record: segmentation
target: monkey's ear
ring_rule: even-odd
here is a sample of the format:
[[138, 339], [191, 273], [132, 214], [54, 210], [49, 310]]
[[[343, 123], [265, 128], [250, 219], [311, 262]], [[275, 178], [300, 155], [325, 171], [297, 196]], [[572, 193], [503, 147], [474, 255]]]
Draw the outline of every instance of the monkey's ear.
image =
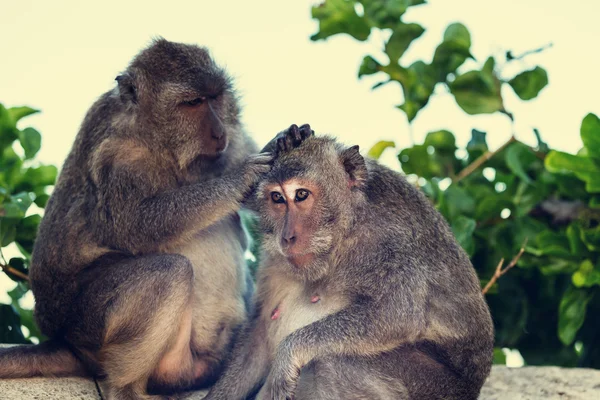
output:
[[360, 154], [358, 144], [342, 151], [340, 155], [340, 159], [349, 178], [349, 185], [352, 187], [362, 188], [366, 183], [368, 177], [368, 173], [364, 158]]
[[118, 84], [119, 93], [120, 97], [124, 103], [132, 102], [133, 103], [137, 103], [137, 89], [134, 80], [133, 76], [129, 73], [123, 73], [115, 78]]

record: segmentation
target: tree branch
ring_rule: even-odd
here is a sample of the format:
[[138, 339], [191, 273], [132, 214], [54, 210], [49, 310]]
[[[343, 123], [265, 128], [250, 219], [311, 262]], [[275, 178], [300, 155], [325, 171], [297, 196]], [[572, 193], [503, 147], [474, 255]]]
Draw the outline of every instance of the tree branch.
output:
[[465, 178], [476, 170], [482, 165], [497, 154], [503, 150], [508, 146], [513, 143], [517, 141], [514, 135], [512, 135], [509, 140], [497, 149], [493, 151], [488, 151], [482, 155], [462, 170], [460, 172], [453, 181], [455, 184]]
[[525, 250], [526, 245], [528, 241], [528, 238], [526, 238], [521, 247], [518, 253], [504, 269], [502, 269], [504, 262], [504, 258], [501, 259], [497, 267], [493, 276], [482, 290], [482, 293], [485, 295], [493, 285], [499, 278], [505, 274], [512, 268], [513, 268], [521, 257]]
[[545, 45], [538, 48], [526, 51], [518, 56], [514, 56], [513, 57], [512, 52], [508, 51], [506, 57], [507, 55], [507, 61], [511, 61], [520, 60], [532, 54], [539, 53], [544, 51], [549, 48], [553, 47], [553, 43], [549, 43]]
[[8, 265], [1, 265], [0, 263], [0, 268], [7, 274], [9, 274], [17, 277], [23, 280], [28, 281], [29, 281], [29, 277], [27, 275], [20, 271]]

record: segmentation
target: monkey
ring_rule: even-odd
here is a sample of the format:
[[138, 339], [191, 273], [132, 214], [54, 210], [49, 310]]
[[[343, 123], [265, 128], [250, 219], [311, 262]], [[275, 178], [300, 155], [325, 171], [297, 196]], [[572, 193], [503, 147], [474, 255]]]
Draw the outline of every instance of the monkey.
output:
[[[211, 58], [207, 48], [157, 39], [135, 56], [125, 71], [116, 78], [116, 87], [102, 95], [88, 111], [47, 204], [34, 247], [29, 277], [35, 300], [35, 320], [49, 340], [41, 345], [0, 350], [0, 378], [83, 375], [106, 378], [109, 399], [144, 399], [211, 384], [217, 378], [236, 332], [247, 318], [247, 301], [254, 287], [243, 258], [248, 243], [237, 212], [260, 176], [270, 170], [273, 154], [260, 153], [240, 122], [240, 105], [230, 75]], [[287, 149], [311, 129], [294, 125], [276, 137], [265, 149]]]
[[357, 400], [420, 399], [475, 400], [491, 368], [494, 336], [492, 320], [474, 269], [467, 255], [457, 242], [448, 225], [423, 194], [399, 173], [360, 155], [358, 146], [346, 147], [329, 136], [309, 137], [296, 148], [280, 153], [269, 173], [262, 177], [249, 207], [258, 213], [263, 240], [254, 301], [256, 310], [245, 323], [227, 366], [205, 400], [240, 400], [254, 397], [259, 400]]

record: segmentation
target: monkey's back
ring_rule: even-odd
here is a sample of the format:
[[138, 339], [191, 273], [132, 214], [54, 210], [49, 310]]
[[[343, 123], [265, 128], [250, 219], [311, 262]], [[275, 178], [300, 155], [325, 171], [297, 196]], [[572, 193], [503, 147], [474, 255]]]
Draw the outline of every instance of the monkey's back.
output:
[[111, 96], [111, 92], [107, 92], [97, 100], [87, 113], [70, 152], [64, 163], [53, 192], [47, 204], [39, 229], [32, 256], [30, 271], [30, 278], [32, 290], [36, 299], [35, 315], [38, 323], [45, 334], [51, 337], [61, 329], [70, 304], [77, 291], [77, 274], [96, 258], [108, 250], [101, 248], [93, 229], [93, 224], [88, 223], [94, 214], [94, 207], [96, 200], [96, 191], [89, 172], [94, 151], [104, 139], [111, 135], [110, 118], [104, 117], [116, 114], [119, 110], [119, 106]]
[[417, 342], [420, 348], [455, 371], [482, 385], [490, 370], [493, 352], [493, 325], [489, 309], [481, 292], [479, 280], [468, 256], [457, 241], [446, 221], [422, 192], [412, 185], [401, 175], [373, 161], [368, 161], [369, 176], [366, 193], [369, 206], [361, 219], [361, 232], [373, 238], [371, 243], [382, 243], [374, 248], [376, 254], [371, 254], [374, 260], [385, 259], [387, 263], [397, 266], [398, 271], [407, 270], [412, 278], [423, 281], [423, 289], [427, 294], [427, 322]]

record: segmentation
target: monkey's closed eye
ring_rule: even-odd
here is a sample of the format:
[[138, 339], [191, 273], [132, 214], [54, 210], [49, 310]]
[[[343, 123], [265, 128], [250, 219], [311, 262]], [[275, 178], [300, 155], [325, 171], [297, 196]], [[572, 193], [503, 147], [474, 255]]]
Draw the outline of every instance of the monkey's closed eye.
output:
[[285, 200], [283, 196], [278, 192], [271, 192], [271, 198], [274, 203], [285, 203]]
[[206, 97], [202, 96], [204, 97], [199, 97], [193, 100], [184, 102], [183, 104], [190, 106], [194, 106], [199, 105], [204, 103], [206, 99]]
[[296, 193], [295, 201], [300, 202], [305, 200], [309, 195], [309, 191], [305, 189], [298, 189]]

